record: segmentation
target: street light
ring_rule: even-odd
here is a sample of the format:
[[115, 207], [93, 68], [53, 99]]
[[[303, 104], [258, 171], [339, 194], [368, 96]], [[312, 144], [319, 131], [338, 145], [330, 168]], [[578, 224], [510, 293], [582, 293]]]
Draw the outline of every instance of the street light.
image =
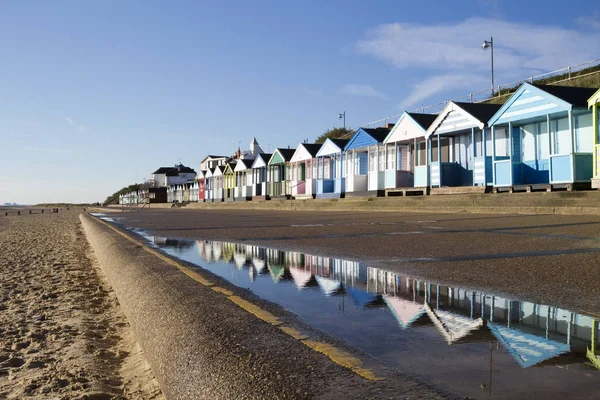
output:
[[494, 48], [493, 37], [491, 37], [490, 41], [484, 40], [483, 44], [482, 45], [482, 49], [485, 50], [490, 49], [491, 51], [491, 81], [492, 85], [491, 92], [493, 97], [494, 93]]
[[343, 119], [343, 122], [344, 130], [346, 129], [345, 116], [346, 118], [345, 110], [343, 113], [339, 113], [338, 118], [339, 119]]

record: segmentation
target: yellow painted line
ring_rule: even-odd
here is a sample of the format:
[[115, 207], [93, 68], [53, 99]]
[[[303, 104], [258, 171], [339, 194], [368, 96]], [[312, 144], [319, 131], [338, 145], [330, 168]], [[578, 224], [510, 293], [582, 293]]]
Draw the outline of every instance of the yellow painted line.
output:
[[300, 341], [310, 348], [327, 356], [334, 362], [348, 369], [366, 379], [373, 381], [383, 380], [383, 378], [376, 377], [372, 371], [362, 367], [362, 363], [359, 359], [344, 351], [338, 349], [330, 344], [309, 340], [308, 336], [293, 328], [284, 326], [282, 322], [276, 316], [254, 304], [235, 295], [230, 291], [222, 287], [214, 286], [214, 284], [203, 277], [197, 272], [181, 264], [114, 227], [108, 223], [94, 216], [89, 215], [94, 219], [158, 258], [170, 265], [175, 267], [191, 278], [205, 286], [211, 287], [213, 291], [224, 294], [227, 298], [240, 307], [260, 319], [274, 326], [278, 326], [281, 331], [293, 338]]
[[279, 329], [290, 336], [297, 340], [305, 340], [309, 338], [308, 336], [293, 328], [285, 326], [280, 326]]
[[309, 340], [304, 340], [303, 343], [312, 349], [317, 351], [329, 357], [331, 360], [340, 365], [351, 370], [366, 379], [376, 381], [384, 379], [381, 378], [377, 378], [372, 371], [369, 370], [362, 367], [362, 363], [359, 359], [344, 351], [338, 349], [330, 344]]
[[210, 288], [213, 290], [213, 291], [221, 293], [227, 296], [232, 296], [233, 294], [234, 293], [230, 291], [221, 287], [214, 286]]
[[277, 326], [283, 324], [276, 316], [264, 310], [252, 303], [245, 300], [238, 296], [229, 296], [227, 298], [240, 307], [254, 315], [260, 319], [272, 325]]

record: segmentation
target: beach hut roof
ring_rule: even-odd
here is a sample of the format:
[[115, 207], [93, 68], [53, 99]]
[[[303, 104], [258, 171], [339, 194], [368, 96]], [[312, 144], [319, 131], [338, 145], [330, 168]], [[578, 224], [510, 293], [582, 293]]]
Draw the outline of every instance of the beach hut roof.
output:
[[588, 100], [587, 105], [588, 103], [588, 108], [595, 104], [596, 103], [600, 102], [600, 89], [598, 89]]
[[552, 95], [576, 107], [587, 107], [588, 99], [598, 90], [594, 88], [578, 87], [533, 84], [531, 85]]
[[417, 138], [424, 137], [427, 130], [436, 118], [437, 114], [424, 114], [404, 112], [397, 122], [393, 127], [383, 142], [384, 144], [414, 139]]
[[241, 171], [246, 170], [251, 168], [254, 162], [254, 160], [250, 159], [239, 159], [234, 169], [234, 171]]
[[304, 161], [308, 159], [315, 158], [318, 152], [322, 145], [323, 144], [317, 144], [301, 143], [297, 148], [290, 160], [292, 162]]
[[344, 148], [344, 150], [350, 150], [380, 143], [382, 143], [388, 135], [390, 131], [390, 128], [382, 127], [376, 128], [359, 128], [352, 137], [349, 141]]
[[254, 160], [251, 167], [253, 169], [266, 167], [268, 162], [272, 156], [272, 153], [262, 153], [257, 155], [257, 156]]
[[588, 104], [588, 100], [594, 93], [595, 89], [575, 87], [569, 87], [546, 85], [534, 85], [527, 83], [523, 83], [519, 88], [489, 120], [488, 125], [493, 125], [518, 120], [524, 120], [541, 117], [550, 114], [568, 111], [575, 107], [585, 108]]
[[501, 108], [501, 105], [495, 104], [457, 102], [449, 101], [442, 111], [428, 128], [426, 134], [426, 138], [435, 133], [440, 134], [475, 128], [483, 129], [486, 125], [487, 121]]
[[406, 115], [410, 116], [411, 118], [425, 130], [427, 130], [437, 117], [437, 114], [416, 113], [412, 112], [406, 112]]
[[278, 163], [290, 161], [294, 154], [296, 150], [297, 149], [276, 148], [275, 152], [272, 155], [268, 162], [269, 165], [274, 164], [278, 164]]
[[324, 141], [316, 155], [317, 157], [326, 156], [339, 153], [343, 151], [349, 140], [343, 139], [333, 139], [329, 138]]

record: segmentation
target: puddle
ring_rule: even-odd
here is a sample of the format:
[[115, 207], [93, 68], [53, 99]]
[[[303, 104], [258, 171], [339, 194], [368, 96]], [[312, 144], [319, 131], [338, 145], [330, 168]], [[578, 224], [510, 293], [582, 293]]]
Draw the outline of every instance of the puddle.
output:
[[536, 304], [417, 279], [402, 274], [367, 266], [359, 262], [313, 255], [239, 243], [180, 240], [153, 236], [137, 231], [155, 246], [168, 254], [195, 264], [264, 299], [281, 305], [309, 324], [365, 352], [404, 374], [413, 376], [441, 390], [457, 396], [500, 399], [531, 398], [589, 398], [600, 386], [600, 373], [594, 366], [600, 364], [593, 352], [598, 344], [598, 335], [591, 333], [598, 323], [591, 317], [548, 305]]

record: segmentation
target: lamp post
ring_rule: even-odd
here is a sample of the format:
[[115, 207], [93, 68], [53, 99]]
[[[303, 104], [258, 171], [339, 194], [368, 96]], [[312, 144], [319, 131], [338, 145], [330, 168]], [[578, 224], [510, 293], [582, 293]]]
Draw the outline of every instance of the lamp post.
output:
[[345, 110], [343, 113], [339, 113], [338, 118], [339, 119], [343, 119], [343, 124], [344, 130], [346, 129], [346, 125], [345, 121], [346, 115]]
[[491, 89], [492, 97], [494, 94], [494, 49], [493, 36], [492, 38], [491, 36], [490, 41], [484, 40], [483, 44], [482, 45], [482, 49], [485, 50], [490, 49], [491, 51], [491, 81], [492, 85]]

